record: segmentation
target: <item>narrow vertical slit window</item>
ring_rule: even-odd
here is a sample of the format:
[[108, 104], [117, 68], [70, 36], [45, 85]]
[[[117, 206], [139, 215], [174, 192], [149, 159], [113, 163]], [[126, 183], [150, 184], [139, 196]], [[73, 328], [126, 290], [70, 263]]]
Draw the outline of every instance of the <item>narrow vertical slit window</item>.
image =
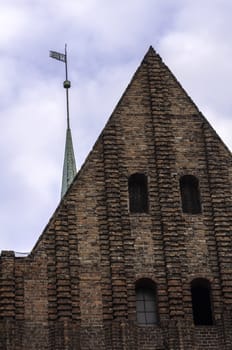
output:
[[129, 199], [129, 209], [131, 213], [147, 213], [148, 211], [148, 192], [147, 179], [146, 175], [137, 173], [130, 176], [128, 181]]
[[147, 279], [141, 279], [143, 280], [139, 280], [136, 284], [136, 306], [137, 320], [138, 324], [143, 325], [151, 325], [158, 324], [157, 302], [157, 298], [156, 285], [151, 280]]
[[201, 278], [192, 281], [191, 285], [192, 307], [193, 316], [194, 324], [197, 325], [212, 325], [213, 323], [212, 307], [211, 298], [211, 289], [209, 281], [205, 279]]
[[180, 188], [182, 204], [182, 209], [184, 213], [193, 214], [197, 214], [201, 213], [202, 209], [201, 208], [200, 194], [199, 187], [199, 183], [198, 179], [194, 176], [190, 175], [185, 175], [180, 178]]

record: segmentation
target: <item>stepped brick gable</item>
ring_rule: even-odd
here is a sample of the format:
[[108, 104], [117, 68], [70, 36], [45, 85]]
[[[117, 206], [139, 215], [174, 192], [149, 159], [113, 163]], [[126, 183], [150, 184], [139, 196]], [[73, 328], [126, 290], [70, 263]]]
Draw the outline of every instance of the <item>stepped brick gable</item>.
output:
[[215, 350], [232, 350], [232, 242], [231, 238], [232, 202], [231, 188], [232, 180], [232, 159], [229, 151], [169, 70], [152, 48], [150, 48], [94, 146], [86, 161], [72, 183], [31, 253], [26, 257], [16, 257], [12, 251], [2, 251], [0, 261], [0, 349], [5, 350]]

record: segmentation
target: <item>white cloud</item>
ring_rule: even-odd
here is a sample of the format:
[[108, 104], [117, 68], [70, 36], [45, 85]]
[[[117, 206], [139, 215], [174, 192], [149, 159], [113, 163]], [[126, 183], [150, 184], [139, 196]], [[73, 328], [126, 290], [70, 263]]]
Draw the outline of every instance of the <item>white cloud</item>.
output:
[[1, 7], [0, 16], [0, 20], [2, 31], [1, 29], [0, 36], [0, 44], [1, 48], [9, 46], [10, 42], [18, 38], [25, 33], [25, 29], [27, 20], [26, 15], [23, 9], [17, 8], [13, 6], [9, 5], [2, 5]]

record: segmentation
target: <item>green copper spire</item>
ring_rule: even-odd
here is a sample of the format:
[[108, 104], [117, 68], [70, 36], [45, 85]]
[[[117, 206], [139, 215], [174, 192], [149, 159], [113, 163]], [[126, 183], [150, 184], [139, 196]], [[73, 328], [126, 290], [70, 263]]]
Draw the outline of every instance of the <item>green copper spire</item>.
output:
[[61, 198], [63, 197], [73, 180], [76, 174], [76, 166], [74, 153], [73, 146], [72, 142], [71, 129], [68, 127], [66, 131], [66, 135], [65, 152], [64, 156], [63, 173], [62, 181]]
[[66, 136], [65, 149], [63, 169], [62, 185], [61, 192], [61, 198], [63, 197], [68, 189], [74, 178], [76, 174], [76, 166], [73, 146], [70, 126], [69, 109], [69, 96], [68, 91], [71, 86], [71, 82], [68, 80], [67, 57], [67, 46], [65, 43], [65, 54], [54, 51], [50, 51], [50, 57], [56, 59], [65, 63], [65, 72], [66, 78], [63, 84], [63, 86], [66, 90], [67, 117], [67, 125]]

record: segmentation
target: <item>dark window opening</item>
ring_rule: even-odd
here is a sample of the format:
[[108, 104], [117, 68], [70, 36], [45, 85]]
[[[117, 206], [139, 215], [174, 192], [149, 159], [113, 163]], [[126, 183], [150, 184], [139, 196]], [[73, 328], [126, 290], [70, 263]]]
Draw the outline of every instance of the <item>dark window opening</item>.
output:
[[192, 307], [194, 323], [196, 325], [212, 325], [213, 323], [212, 311], [211, 304], [211, 291], [210, 284], [207, 280], [199, 278], [192, 281], [191, 287], [192, 303]]
[[144, 213], [148, 212], [148, 196], [147, 181], [147, 177], [143, 174], [139, 174], [137, 173], [130, 176], [128, 181], [129, 197], [129, 208], [130, 212], [135, 213]]
[[180, 187], [182, 203], [182, 209], [184, 213], [194, 214], [198, 214], [201, 213], [201, 204], [200, 200], [199, 183], [197, 178], [191, 175], [186, 175], [180, 178]]
[[143, 279], [139, 281], [138, 281], [136, 285], [136, 306], [137, 320], [138, 324], [145, 325], [153, 325], [158, 323], [157, 302], [157, 298], [156, 287], [154, 283], [150, 280], [148, 279]]

